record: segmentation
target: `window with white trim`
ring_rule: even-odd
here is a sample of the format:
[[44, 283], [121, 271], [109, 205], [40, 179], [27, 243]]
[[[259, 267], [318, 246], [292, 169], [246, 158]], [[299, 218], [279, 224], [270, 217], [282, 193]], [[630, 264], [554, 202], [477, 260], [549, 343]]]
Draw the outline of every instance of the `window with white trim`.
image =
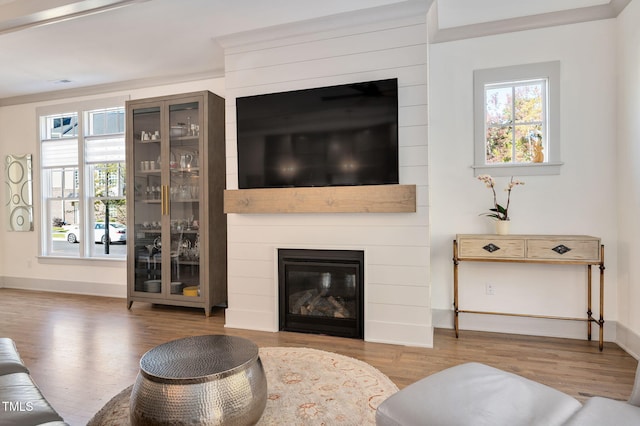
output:
[[559, 174], [561, 165], [560, 154], [559, 119], [560, 91], [559, 83], [560, 63], [556, 61], [474, 71], [474, 165], [475, 175], [488, 174], [499, 176]]
[[124, 99], [101, 101], [93, 101], [77, 105], [46, 107], [38, 109], [40, 147], [41, 203], [41, 255], [53, 257], [124, 259], [126, 254], [125, 134], [125, 116]]

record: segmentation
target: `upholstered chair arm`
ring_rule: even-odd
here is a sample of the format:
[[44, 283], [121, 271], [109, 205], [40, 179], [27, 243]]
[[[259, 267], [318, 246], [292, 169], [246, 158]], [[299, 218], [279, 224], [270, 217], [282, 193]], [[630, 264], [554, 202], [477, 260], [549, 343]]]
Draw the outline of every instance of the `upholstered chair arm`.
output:
[[638, 366], [636, 372], [634, 386], [632, 391], [631, 396], [628, 402], [633, 405], [638, 406], [640, 407], [640, 363], [639, 361]]

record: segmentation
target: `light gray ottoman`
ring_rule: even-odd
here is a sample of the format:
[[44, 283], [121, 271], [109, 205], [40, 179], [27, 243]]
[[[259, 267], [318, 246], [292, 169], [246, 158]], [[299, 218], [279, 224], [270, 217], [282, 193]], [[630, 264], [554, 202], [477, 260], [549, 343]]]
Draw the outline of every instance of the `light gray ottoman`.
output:
[[471, 425], [476, 426], [561, 425], [582, 407], [579, 401], [568, 395], [549, 387], [514, 374], [478, 363], [467, 363], [441, 371], [404, 388], [384, 401], [378, 408], [376, 414], [376, 425], [381, 426], [394, 426], [433, 425], [444, 426]]

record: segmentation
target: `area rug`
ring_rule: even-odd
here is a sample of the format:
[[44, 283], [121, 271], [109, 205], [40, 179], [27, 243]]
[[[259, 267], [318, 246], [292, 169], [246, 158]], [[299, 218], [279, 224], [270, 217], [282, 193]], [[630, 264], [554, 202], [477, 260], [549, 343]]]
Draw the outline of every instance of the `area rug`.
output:
[[[375, 424], [375, 411], [379, 404], [398, 390], [397, 386], [386, 376], [370, 365], [359, 360], [330, 352], [306, 348], [282, 347], [268, 347], [258, 349], [268, 382], [268, 394], [266, 407], [258, 425], [354, 425]], [[87, 426], [118, 426], [129, 425], [129, 400], [132, 386], [122, 391], [108, 402], [89, 422]]]

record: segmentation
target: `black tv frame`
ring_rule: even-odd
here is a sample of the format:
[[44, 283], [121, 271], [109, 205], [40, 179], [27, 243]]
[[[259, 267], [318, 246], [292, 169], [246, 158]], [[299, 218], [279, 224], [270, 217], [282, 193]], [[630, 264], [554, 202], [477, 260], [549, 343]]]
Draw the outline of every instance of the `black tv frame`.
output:
[[257, 188], [376, 185], [399, 184], [398, 143], [398, 84], [396, 78], [242, 97], [236, 98], [238, 165], [238, 181], [240, 189]]

